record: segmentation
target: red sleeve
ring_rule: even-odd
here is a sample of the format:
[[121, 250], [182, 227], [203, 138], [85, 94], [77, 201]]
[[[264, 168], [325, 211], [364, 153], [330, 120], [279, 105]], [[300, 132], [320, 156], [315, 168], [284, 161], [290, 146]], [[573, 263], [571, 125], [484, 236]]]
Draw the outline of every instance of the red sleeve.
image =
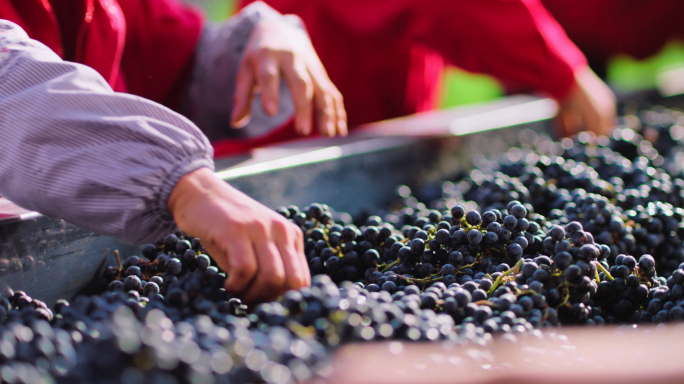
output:
[[175, 0], [118, 0], [126, 19], [126, 39], [121, 66], [128, 92], [163, 104], [175, 110], [179, 110], [192, 69], [195, 49], [203, 26], [203, 17], [198, 11]]
[[[389, 37], [408, 46], [418, 43], [436, 51], [451, 63], [469, 71], [489, 74], [507, 82], [546, 92], [559, 100], [564, 97], [574, 82], [574, 69], [587, 64], [584, 57], [538, 0], [374, 0], [266, 0], [277, 10], [302, 16], [312, 35], [326, 32], [310, 27], [311, 22], [318, 25], [321, 17], [327, 18], [325, 23], [336, 26], [345, 25], [352, 35], [365, 34], [371, 39], [385, 39]], [[359, 58], [360, 64], [372, 58]], [[315, 17], [312, 9], [316, 9]]]
[[543, 4], [557, 20], [572, 40], [591, 59], [603, 64], [615, 55], [627, 54], [638, 59], [644, 59], [658, 52], [670, 40], [674, 38], [684, 39], [684, 23], [682, 19], [684, 12], [684, 1], [679, 0], [542, 0]]

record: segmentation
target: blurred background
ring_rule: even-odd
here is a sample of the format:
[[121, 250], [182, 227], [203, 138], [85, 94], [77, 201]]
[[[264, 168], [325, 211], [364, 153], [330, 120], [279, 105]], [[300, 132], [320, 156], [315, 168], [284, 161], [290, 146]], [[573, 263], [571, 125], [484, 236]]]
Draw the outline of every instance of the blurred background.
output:
[[[625, 55], [620, 55], [611, 59], [606, 68], [606, 81], [618, 92], [632, 92], [656, 88], [660, 75], [678, 69], [684, 69], [684, 41], [674, 40], [667, 43], [659, 53], [645, 60], [637, 60]], [[444, 72], [439, 106], [443, 108], [478, 103], [494, 100], [504, 95], [504, 90], [501, 84], [491, 76], [471, 73], [452, 66]], [[204, 11], [207, 18], [212, 21], [222, 21], [237, 12], [237, 0], [182, 0], [186, 2], [201, 7]]]

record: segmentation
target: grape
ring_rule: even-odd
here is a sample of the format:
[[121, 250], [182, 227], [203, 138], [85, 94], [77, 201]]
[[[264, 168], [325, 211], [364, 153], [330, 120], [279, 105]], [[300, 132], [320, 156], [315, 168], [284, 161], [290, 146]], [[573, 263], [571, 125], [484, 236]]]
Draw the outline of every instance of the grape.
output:
[[141, 281], [138, 276], [132, 275], [128, 275], [125, 279], [123, 283], [123, 287], [125, 291], [135, 291], [137, 292], [141, 287]]

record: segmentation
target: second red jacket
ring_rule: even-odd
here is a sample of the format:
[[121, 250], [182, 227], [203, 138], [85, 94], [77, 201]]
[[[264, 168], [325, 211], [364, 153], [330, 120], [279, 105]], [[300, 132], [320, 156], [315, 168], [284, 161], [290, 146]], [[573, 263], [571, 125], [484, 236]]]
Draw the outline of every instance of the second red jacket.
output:
[[195, 47], [199, 38], [203, 21], [200, 13], [177, 2], [165, 0], [0, 0], [0, 18], [14, 22], [24, 29], [30, 37], [43, 43], [60, 55], [63, 59], [87, 65], [98, 71], [116, 91], [126, 92], [141, 96], [178, 110], [191, 72]]

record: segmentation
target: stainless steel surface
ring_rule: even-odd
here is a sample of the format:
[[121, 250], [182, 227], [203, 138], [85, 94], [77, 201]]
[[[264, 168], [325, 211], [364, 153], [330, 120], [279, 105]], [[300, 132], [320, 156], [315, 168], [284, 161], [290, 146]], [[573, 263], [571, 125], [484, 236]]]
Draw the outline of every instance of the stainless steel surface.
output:
[[458, 172], [472, 168], [472, 159], [478, 155], [497, 155], [520, 143], [520, 136], [523, 132], [551, 130], [550, 118], [556, 113], [554, 101], [526, 96], [518, 96], [487, 104], [426, 113], [372, 124], [359, 128], [347, 138], [306, 140], [254, 151], [251, 156], [217, 160], [217, 175], [244, 192], [270, 207], [291, 204], [302, 206], [315, 202], [325, 203], [337, 210], [347, 212], [352, 215], [386, 206], [393, 198], [395, 187], [403, 183], [412, 187], [448, 178]]
[[35, 214], [14, 220], [5, 220], [0, 223], [0, 261], [3, 271], [0, 277], [0, 285], [5, 284], [15, 290], [24, 290], [32, 297], [41, 299], [51, 306], [58, 298], [70, 298], [80, 290], [87, 286], [105, 265], [115, 265], [114, 250], [118, 249], [122, 255], [132, 255], [138, 252], [139, 247], [127, 245], [110, 237], [102, 236], [67, 223], [61, 220]]

